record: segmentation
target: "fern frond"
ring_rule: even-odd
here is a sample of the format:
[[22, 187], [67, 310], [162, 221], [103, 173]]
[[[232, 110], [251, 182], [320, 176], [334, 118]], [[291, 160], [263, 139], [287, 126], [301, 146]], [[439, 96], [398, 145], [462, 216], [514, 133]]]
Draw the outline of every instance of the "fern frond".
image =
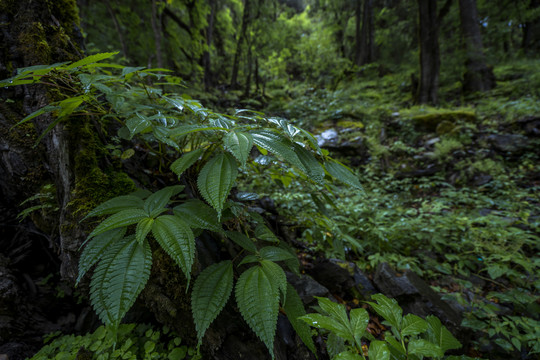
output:
[[217, 212], [212, 208], [202, 201], [197, 199], [191, 199], [179, 205], [174, 208], [174, 214], [179, 217], [191, 227], [194, 228], [198, 228], [213, 231], [218, 233], [223, 231], [220, 223], [218, 220]]
[[189, 285], [191, 270], [193, 263], [195, 252], [195, 239], [192, 231], [179, 217], [170, 215], [164, 215], [155, 219], [152, 229], [153, 235], [161, 246], [178, 265], [186, 276]]
[[225, 149], [229, 151], [241, 164], [243, 166], [246, 162], [253, 145], [253, 140], [252, 136], [248, 133], [238, 132], [234, 131], [227, 134], [224, 138], [224, 145]]
[[179, 177], [181, 176], [183, 172], [193, 165], [200, 157], [204, 153], [204, 149], [200, 148], [187, 153], [186, 153], [172, 163], [170, 167], [173, 172]]
[[122, 238], [126, 232], [126, 228], [118, 228], [116, 229], [110, 230], [95, 237], [85, 246], [79, 260], [79, 269], [76, 283], [79, 283], [82, 278], [85, 274], [94, 264], [100, 260], [109, 246], [114, 242]]
[[307, 347], [311, 351], [315, 354], [316, 350], [311, 334], [311, 330], [309, 326], [303, 321], [297, 318], [306, 314], [304, 306], [301, 299], [296, 291], [292, 285], [287, 284], [287, 297], [283, 307], [285, 311], [286, 315], [294, 329], [300, 338]]
[[150, 217], [154, 217], [159, 215], [165, 208], [171, 197], [181, 192], [185, 187], [181, 185], [176, 185], [174, 186], [169, 186], [159, 190], [148, 197], [144, 202], [143, 210], [148, 213]]
[[198, 342], [199, 347], [203, 337], [207, 329], [212, 322], [222, 310], [226, 303], [231, 293], [233, 285], [233, 271], [232, 262], [228, 260], [210, 266], [200, 273], [195, 282], [191, 298], [193, 318], [196, 326]]
[[267, 347], [273, 359], [274, 357], [273, 346], [276, 329], [279, 306], [279, 293], [272, 280], [261, 266], [255, 266], [242, 273], [237, 282], [235, 292], [238, 307], [242, 316], [250, 327], [255, 333], [264, 343]]
[[89, 235], [88, 238], [92, 238], [100, 234], [113, 229], [121, 227], [126, 227], [137, 223], [141, 220], [148, 217], [148, 214], [144, 210], [140, 209], [126, 209], [112, 215], [99, 224]]
[[137, 297], [143, 289], [150, 275], [152, 256], [149, 244], [146, 240], [140, 245], [132, 235], [116, 241], [108, 247], [107, 251], [100, 261], [93, 275], [90, 286], [90, 297], [92, 305], [99, 317], [106, 325], [117, 326], [135, 301]]
[[144, 203], [139, 197], [131, 195], [126, 195], [113, 198], [101, 204], [89, 212], [83, 220], [90, 217], [113, 214], [122, 211], [122, 210], [142, 208]]
[[218, 220], [221, 216], [221, 212], [225, 201], [230, 192], [235, 181], [238, 173], [236, 160], [232, 156], [227, 153], [219, 153], [208, 162], [203, 168], [199, 174], [197, 182], [199, 190], [204, 199], [218, 212]]

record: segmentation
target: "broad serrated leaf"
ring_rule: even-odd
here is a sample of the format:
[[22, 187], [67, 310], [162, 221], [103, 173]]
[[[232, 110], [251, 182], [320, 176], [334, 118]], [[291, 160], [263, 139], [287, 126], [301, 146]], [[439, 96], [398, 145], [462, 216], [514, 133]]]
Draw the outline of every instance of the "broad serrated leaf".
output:
[[279, 156], [291, 164], [297, 167], [305, 173], [308, 172], [307, 171], [303, 164], [293, 150], [293, 142], [282, 135], [268, 130], [262, 130], [258, 131], [255, 131], [251, 133], [254, 143], [258, 146], [269, 151], [274, 154]]
[[264, 272], [271, 280], [273, 285], [278, 293], [280, 290], [284, 299], [286, 299], [287, 281], [285, 273], [281, 267], [275, 263], [271, 261], [267, 260], [261, 260], [260, 263]]
[[350, 319], [351, 329], [354, 336], [357, 344], [361, 344], [360, 340], [366, 330], [369, 321], [369, 317], [368, 313], [365, 309], [361, 308], [351, 309], [350, 314]]
[[345, 344], [345, 340], [341, 337], [332, 332], [331, 331], [328, 335], [327, 339], [326, 344], [327, 351], [330, 357], [332, 358], [338, 354], [346, 350]]
[[311, 326], [321, 329], [325, 329], [333, 333], [342, 338], [350, 341], [354, 341], [351, 336], [349, 329], [344, 325], [335, 319], [329, 316], [322, 315], [317, 313], [313, 313], [311, 314], [307, 314], [298, 318], [303, 321], [304, 321]]
[[79, 261], [78, 277], [75, 283], [79, 283], [82, 278], [89, 269], [98, 261], [103, 257], [107, 249], [111, 244], [120, 239], [123, 238], [126, 232], [126, 228], [119, 228], [110, 230], [97, 236], [87, 243], [82, 252]]
[[438, 346], [424, 339], [417, 339], [409, 341], [407, 348], [408, 348], [408, 353], [417, 355], [422, 356], [440, 358], [444, 355], [444, 351]]
[[152, 125], [150, 120], [145, 116], [138, 113], [136, 115], [130, 118], [126, 121], [126, 126], [130, 133], [129, 138], [130, 139], [135, 135], [139, 133], [144, 132], [149, 129], [150, 129]]
[[379, 303], [368, 302], [378, 314], [384, 318], [391, 326], [395, 327], [397, 331], [401, 331], [402, 315], [402, 310], [395, 299], [390, 299], [385, 296], [381, 294], [375, 294], [371, 297]]
[[318, 183], [323, 183], [324, 175], [324, 169], [322, 165], [317, 160], [310, 151], [307, 150], [294, 142], [293, 149], [306, 170], [306, 174], [309, 178]]
[[142, 245], [136, 242], [134, 236], [129, 236], [116, 241], [107, 248], [107, 252], [100, 261], [93, 275], [90, 286], [90, 299], [93, 307], [101, 320], [107, 325], [117, 326], [135, 301], [137, 297], [143, 289], [150, 275], [152, 260], [151, 248], [146, 240]]
[[338, 335], [352, 342], [354, 341], [353, 334], [350, 326], [350, 322], [346, 312], [345, 305], [335, 303], [327, 298], [320, 297], [316, 297], [318, 300], [318, 305], [320, 306], [321, 310], [340, 323], [347, 330], [347, 334], [343, 336], [344, 335], [338, 334]]
[[113, 214], [123, 210], [130, 209], [142, 209], [144, 203], [139, 197], [131, 195], [125, 195], [113, 198], [101, 204], [92, 210], [87, 214], [85, 218], [110, 214]]
[[405, 358], [405, 357], [407, 353], [405, 348], [404, 348], [402, 343], [398, 341], [392, 336], [388, 334], [388, 331], [385, 335], [385, 340], [390, 346], [389, 350], [390, 350], [395, 357], [400, 358]]
[[226, 131], [227, 129], [219, 127], [211, 127], [204, 125], [182, 125], [184, 126], [179, 126], [174, 128], [170, 130], [169, 137], [174, 140], [178, 138], [189, 134], [192, 133], [204, 131], [215, 131], [217, 130]]
[[[170, 138], [170, 134], [171, 130], [164, 126], [160, 126], [156, 125], [152, 127], [152, 131], [155, 138], [160, 142], [166, 144], [179, 151], [180, 151], [180, 147], [179, 146], [175, 141]], [[164, 121], [166, 122], [166, 118]]]
[[240, 162], [242, 166], [245, 165], [253, 145], [253, 139], [251, 135], [252, 134], [234, 131], [227, 134], [224, 138], [224, 147]]
[[[346, 352], [342, 352], [333, 357], [332, 360], [362, 360], [362, 357], [357, 353], [355, 353], [351, 351], [344, 351]], [[374, 360], [378, 360], [378, 358], [373, 358]]]
[[431, 315], [426, 317], [426, 320], [428, 324], [428, 339], [433, 343], [439, 346], [443, 352], [453, 349], [457, 349], [462, 346], [460, 342], [450, 333], [446, 327], [442, 325], [440, 320], [435, 316]]
[[67, 70], [93, 63], [109, 58], [119, 53], [120, 52], [109, 52], [107, 53], [101, 53], [93, 55], [86, 57], [67, 66], [64, 68]]
[[127, 209], [116, 213], [112, 215], [99, 224], [90, 234], [88, 238], [94, 237], [109, 230], [121, 227], [126, 227], [137, 223], [144, 218], [148, 217], [148, 214], [144, 210], [140, 209]]
[[185, 187], [181, 185], [176, 185], [174, 186], [169, 186], [159, 190], [148, 197], [144, 202], [143, 209], [152, 217], [157, 216], [164, 211], [166, 206], [170, 200], [171, 197], [176, 195], [181, 192]]
[[311, 335], [311, 331], [309, 326], [298, 318], [306, 314], [304, 306], [302, 301], [298, 294], [292, 285], [287, 284], [287, 295], [286, 300], [283, 306], [287, 317], [296, 332], [305, 345], [307, 346], [309, 350], [316, 354], [316, 349]]
[[268, 227], [263, 224], [258, 224], [255, 229], [254, 234], [257, 239], [269, 242], [277, 243], [279, 240], [276, 236]]
[[208, 327], [221, 311], [227, 302], [233, 287], [233, 271], [232, 262], [228, 260], [210, 266], [201, 272], [195, 281], [191, 297], [192, 311], [197, 333], [198, 345], [199, 346]]
[[305, 130], [301, 128], [299, 128], [300, 132], [302, 132], [302, 133], [310, 146], [317, 154], [322, 154], [322, 152], [317, 140], [312, 134]]
[[236, 284], [235, 293], [238, 307], [242, 316], [249, 326], [267, 347], [273, 359], [274, 358], [273, 347], [276, 329], [279, 306], [279, 295], [274, 286], [272, 280], [260, 266], [254, 266], [241, 274]]
[[12, 128], [16, 127], [32, 119], [43, 114], [57, 110], [61, 109], [60, 108], [59, 106], [49, 105], [48, 105], [41, 108], [27, 116], [14, 125]]
[[423, 319], [413, 314], [409, 314], [404, 316], [402, 322], [402, 327], [401, 332], [403, 336], [415, 335], [419, 334], [423, 332], [427, 329], [428, 323]]
[[168, 215], [164, 215], [155, 219], [152, 229], [152, 233], [160, 245], [171, 257], [178, 265], [186, 276], [189, 285], [191, 270], [193, 264], [195, 252], [195, 241], [193, 233], [189, 227], [181, 219], [176, 216]]
[[172, 163], [170, 167], [173, 172], [179, 177], [181, 176], [183, 172], [193, 165], [200, 157], [204, 153], [204, 149], [200, 148], [184, 154], [182, 156]]
[[173, 208], [174, 214], [179, 217], [191, 227], [208, 230], [216, 232], [223, 232], [221, 224], [218, 220], [217, 212], [212, 208], [202, 201], [197, 199], [191, 199]]
[[272, 246], [268, 246], [266, 247], [260, 248], [259, 253], [262, 259], [273, 261], [279, 261], [291, 259], [295, 257], [294, 255], [287, 251], [287, 250]]
[[259, 262], [260, 258], [254, 255], [246, 255], [238, 265], [239, 268], [241, 265], [250, 263]]
[[152, 218], [146, 218], [142, 220], [137, 224], [136, 228], [136, 232], [135, 236], [138, 243], [142, 244], [145, 239], [147, 235], [151, 230], [153, 225], [154, 219]]
[[370, 344], [368, 352], [369, 358], [371, 360], [389, 360], [390, 358], [390, 352], [387, 345], [384, 341], [375, 340], [370, 343]]
[[239, 232], [235, 232], [227, 231], [225, 235], [235, 243], [243, 248], [248, 251], [254, 253], [258, 250], [257, 249], [254, 242], [246, 236], [243, 234]]
[[218, 212], [218, 219], [220, 218], [224, 203], [232, 188], [238, 174], [237, 163], [231, 155], [226, 153], [219, 153], [210, 160], [203, 168], [199, 174], [197, 182], [198, 188], [203, 198]]
[[362, 186], [361, 186], [359, 181], [355, 174], [347, 167], [339, 162], [335, 160], [331, 160], [326, 162], [325, 163], [325, 168], [328, 173], [333, 177], [342, 182], [358, 189], [362, 190]]

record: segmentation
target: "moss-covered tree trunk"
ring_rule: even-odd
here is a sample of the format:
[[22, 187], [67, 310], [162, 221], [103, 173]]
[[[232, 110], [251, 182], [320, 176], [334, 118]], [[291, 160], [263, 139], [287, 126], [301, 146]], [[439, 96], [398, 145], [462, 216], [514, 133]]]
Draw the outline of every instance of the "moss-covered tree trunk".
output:
[[[44, 231], [52, 234], [53, 247], [58, 251], [62, 265], [62, 275], [67, 278], [73, 278], [76, 270], [76, 257], [74, 253], [78, 248], [82, 235], [77, 226], [69, 225], [72, 220], [68, 210], [72, 192], [75, 187], [74, 155], [81, 147], [71, 138], [63, 125], [54, 128], [37, 147], [33, 147], [36, 136], [46, 129], [53, 120], [50, 115], [44, 115], [37, 118], [32, 123], [10, 131], [11, 127], [27, 115], [55, 100], [61, 99], [61, 94], [53, 92], [45, 86], [26, 85], [21, 87], [1, 89], [0, 94], [1, 99], [0, 124], [2, 156], [0, 166], [5, 170], [0, 173], [0, 195], [7, 207], [17, 206], [22, 200], [34, 194], [46, 183], [54, 184], [59, 211], [57, 219], [43, 219]], [[17, 68], [75, 60], [82, 56], [80, 46], [82, 38], [78, 29], [79, 21], [75, 0], [52, 1], [12, 0], [0, 0], [0, 7], [2, 29], [0, 36], [1, 55], [0, 62], [0, 78], [7, 78], [13, 76]]]

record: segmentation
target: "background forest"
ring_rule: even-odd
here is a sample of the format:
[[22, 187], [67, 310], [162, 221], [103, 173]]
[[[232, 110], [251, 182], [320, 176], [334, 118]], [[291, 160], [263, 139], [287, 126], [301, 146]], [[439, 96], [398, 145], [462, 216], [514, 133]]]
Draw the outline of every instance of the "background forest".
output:
[[[0, 357], [43, 359], [189, 358], [314, 359], [313, 352], [321, 359], [536, 359], [540, 353], [540, 0], [79, 0], [43, 5], [61, 21], [63, 32], [74, 44], [67, 57], [41, 41], [53, 30], [35, 27], [29, 39], [40, 53], [26, 65], [59, 64], [17, 72], [2, 56], [0, 78], [11, 78], [1, 83], [0, 108], [4, 118], [19, 126], [9, 132], [31, 143], [59, 135], [53, 129], [58, 122], [84, 148], [68, 147], [75, 154], [74, 186], [69, 198], [55, 180], [32, 180], [23, 199], [10, 193], [0, 176], [0, 196], [5, 197], [0, 266], [40, 306], [52, 312], [15, 305], [14, 295], [0, 297]], [[119, 305], [122, 316], [113, 317], [105, 304], [109, 295], [82, 276], [99, 260], [107, 261], [106, 246], [88, 245], [78, 272], [69, 273], [62, 245], [49, 245], [69, 233], [80, 239], [68, 251], [77, 260], [86, 234], [96, 245], [106, 233], [119, 242], [130, 237], [110, 232], [137, 224], [132, 239], [155, 259], [139, 266], [149, 283], [132, 291], [133, 299]], [[254, 310], [232, 284], [250, 285], [247, 274], [270, 278], [267, 289], [277, 299], [260, 313], [275, 311], [277, 322], [244, 315]], [[172, 219], [181, 215], [190, 219], [198, 250], [167, 249], [167, 228], [191, 234]], [[53, 89], [39, 107], [20, 107], [16, 101], [29, 91], [10, 90], [38, 81]], [[215, 288], [227, 294], [219, 306], [203, 291], [214, 271], [231, 287]], [[123, 225], [112, 225], [103, 216], [144, 207], [153, 218], [120, 219]], [[212, 300], [205, 306], [218, 312], [201, 320], [196, 313], [205, 305], [192, 300], [194, 320], [185, 299], [195, 293]], [[138, 189], [153, 191], [127, 203], [100, 207], [103, 202]], [[12, 319], [28, 312], [39, 312], [39, 324], [21, 328]], [[58, 118], [52, 126], [38, 125], [39, 116], [50, 113]], [[10, 24], [12, 12], [4, 0], [2, 24]], [[102, 327], [88, 305], [90, 299], [101, 320], [112, 327]], [[172, 121], [181, 123], [177, 130], [162, 132]], [[43, 252], [57, 260], [37, 260]], [[46, 224], [49, 218], [61, 217], [60, 223]], [[46, 333], [47, 346], [36, 354]], [[298, 311], [304, 321], [290, 319]], [[215, 197], [210, 185], [221, 188]], [[174, 215], [157, 215], [174, 209]], [[21, 115], [11, 116], [14, 106]]]

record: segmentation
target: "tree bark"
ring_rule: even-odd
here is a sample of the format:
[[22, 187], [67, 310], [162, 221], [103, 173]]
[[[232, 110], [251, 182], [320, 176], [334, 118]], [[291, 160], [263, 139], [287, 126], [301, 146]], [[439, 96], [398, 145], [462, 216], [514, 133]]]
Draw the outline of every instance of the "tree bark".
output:
[[235, 54], [234, 56], [233, 65], [230, 84], [233, 88], [238, 86], [238, 76], [239, 62], [242, 51], [243, 44], [245, 41], [247, 29], [248, 25], [249, 25], [251, 0], [244, 0], [244, 6], [242, 18], [242, 22], [240, 32], [238, 36]]
[[161, 23], [162, 25], [162, 14], [158, 10], [157, 0], [152, 0], [151, 9], [152, 7], [151, 21], [152, 29], [154, 34], [155, 50], [157, 65], [158, 68], [163, 68], [162, 45], [162, 39], [163, 35], [162, 28]]
[[459, 0], [461, 26], [466, 56], [466, 71], [464, 75], [463, 89], [466, 93], [471, 92], [486, 91], [495, 87], [495, 78], [492, 69], [486, 65], [485, 57], [483, 51], [482, 37], [480, 31], [477, 12], [476, 0]]
[[363, 12], [362, 21], [361, 38], [360, 45], [360, 52], [359, 57], [360, 65], [364, 65], [370, 63], [374, 61], [374, 37], [373, 14], [373, 7], [372, 0], [364, 0]]
[[418, 0], [419, 18], [419, 32], [420, 54], [420, 80], [416, 98], [416, 102], [422, 104], [432, 104], [434, 105], [438, 103], [438, 95], [440, 60], [438, 37], [439, 27], [437, 13], [436, 1], [428, 0]]
[[213, 40], [213, 32], [214, 28], [215, 16], [217, 5], [217, 0], [210, 0], [210, 12], [208, 16], [208, 24], [206, 32], [206, 42], [207, 48], [204, 53], [202, 61], [204, 70], [204, 81], [205, 89], [208, 90], [210, 89], [213, 83], [213, 78], [211, 66], [211, 57], [210, 53]]
[[[540, 51], [540, 22], [537, 17], [536, 21], [528, 21], [523, 24], [522, 31], [522, 49], [526, 52], [524, 53], [532, 54], [536, 53]], [[532, 12], [537, 10], [540, 6], [540, 0], [531, 0], [529, 6], [529, 11]]]
[[361, 8], [362, 10], [361, 4], [362, 6], [361, 0], [356, 0], [355, 7], [355, 64], [359, 66], [361, 65], [360, 57], [361, 53], [361, 13], [362, 13]]

